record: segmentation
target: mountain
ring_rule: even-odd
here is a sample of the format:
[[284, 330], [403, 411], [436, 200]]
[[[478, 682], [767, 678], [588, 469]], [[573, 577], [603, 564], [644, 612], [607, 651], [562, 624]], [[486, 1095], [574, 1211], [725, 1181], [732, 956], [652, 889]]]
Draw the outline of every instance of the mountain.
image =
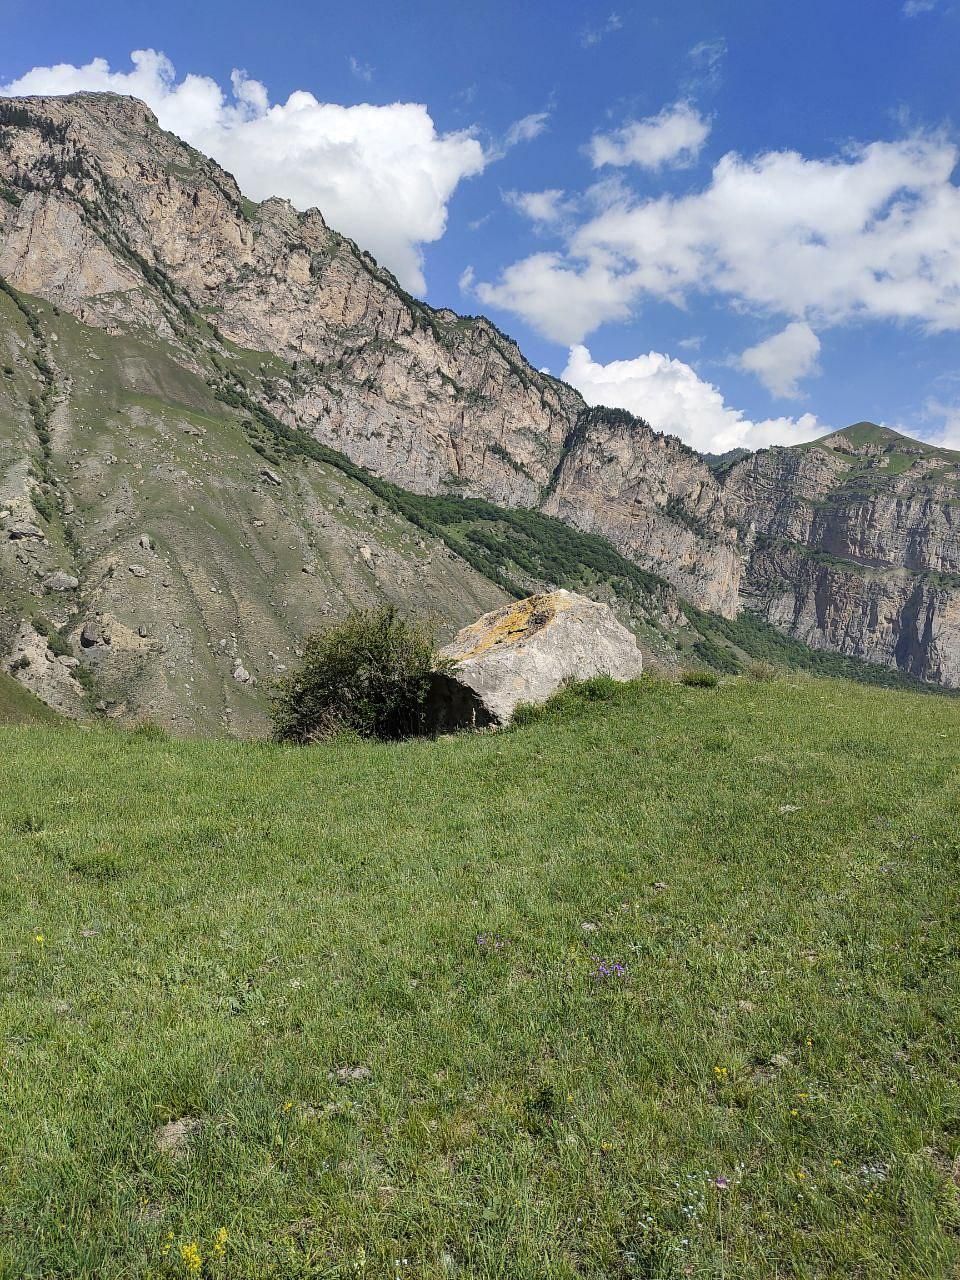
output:
[[436, 619], [442, 633], [532, 585], [568, 585], [612, 597], [656, 657], [674, 663], [688, 653], [736, 664], [768, 622], [811, 647], [867, 659], [922, 680], [958, 685], [956, 490], [943, 452], [859, 426], [798, 450], [777, 449], [713, 464], [624, 411], [588, 408], [575, 390], [529, 366], [513, 342], [484, 317], [462, 317], [415, 300], [369, 254], [327, 226], [318, 210], [299, 213], [279, 198], [253, 205], [219, 166], [163, 130], [143, 103], [108, 93], [0, 101], [0, 574], [0, 645], [20, 681], [60, 709], [75, 713], [92, 700], [120, 717], [154, 714], [186, 730], [254, 731], [263, 724], [265, 678], [289, 665], [305, 632], [324, 617], [384, 596]]
[[736, 464], [722, 477], [728, 510], [753, 534], [751, 553], [741, 588], [741, 598], [774, 625], [809, 644], [834, 649], [902, 670], [920, 679], [955, 687], [960, 683], [960, 452], [938, 448], [864, 421], [804, 446], [766, 450]]

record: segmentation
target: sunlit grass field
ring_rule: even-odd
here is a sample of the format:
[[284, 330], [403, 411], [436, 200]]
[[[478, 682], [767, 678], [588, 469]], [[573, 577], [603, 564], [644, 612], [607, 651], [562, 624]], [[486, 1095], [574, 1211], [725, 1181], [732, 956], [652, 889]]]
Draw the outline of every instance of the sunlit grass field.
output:
[[36, 727], [1, 729], [2, 997], [0, 1004], [0, 1274], [6, 1277], [561, 1277], [845, 1277], [955, 1277], [960, 1263], [960, 703], [797, 676], [700, 689], [646, 679], [599, 701], [568, 692], [544, 718], [511, 732], [386, 746], [347, 741], [307, 749], [166, 739], [159, 733]]

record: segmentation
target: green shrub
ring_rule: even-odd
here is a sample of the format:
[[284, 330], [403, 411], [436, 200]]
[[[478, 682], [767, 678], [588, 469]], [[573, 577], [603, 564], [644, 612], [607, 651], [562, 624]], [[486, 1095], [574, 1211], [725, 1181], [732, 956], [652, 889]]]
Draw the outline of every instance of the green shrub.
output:
[[778, 668], [771, 662], [763, 660], [758, 660], [749, 664], [746, 673], [750, 679], [760, 682], [770, 682], [775, 680], [778, 675]]
[[273, 693], [274, 739], [303, 744], [350, 732], [362, 737], [395, 740], [423, 732], [425, 705], [435, 661], [433, 639], [421, 625], [402, 618], [393, 606], [384, 606], [356, 614], [307, 640], [304, 659], [296, 671], [276, 682]]
[[32, 624], [36, 632], [46, 638], [48, 649], [57, 656], [72, 656], [72, 646], [63, 634], [47, 619], [41, 615], [35, 615], [32, 620]]
[[682, 672], [681, 683], [689, 687], [702, 688], [715, 688], [719, 682], [717, 674], [713, 671], [701, 670], [690, 670]]

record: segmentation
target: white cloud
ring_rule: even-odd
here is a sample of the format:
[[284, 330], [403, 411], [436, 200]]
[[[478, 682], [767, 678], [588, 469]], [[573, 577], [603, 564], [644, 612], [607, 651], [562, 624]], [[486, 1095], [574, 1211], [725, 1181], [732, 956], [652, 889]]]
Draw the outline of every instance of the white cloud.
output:
[[372, 81], [375, 69], [371, 64], [362, 62], [352, 55], [348, 58], [348, 64], [352, 74], [357, 78], [367, 83]]
[[587, 347], [578, 344], [572, 348], [562, 378], [577, 388], [589, 403], [623, 408], [648, 421], [654, 428], [677, 436], [698, 451], [720, 453], [738, 447], [759, 448], [772, 444], [795, 444], [828, 433], [812, 413], [796, 419], [784, 417], [753, 422], [741, 412], [726, 405], [719, 388], [702, 380], [688, 364], [655, 351], [629, 360], [613, 361], [605, 365], [594, 361]]
[[520, 143], [531, 141], [543, 133], [546, 128], [550, 115], [549, 111], [532, 113], [514, 122], [509, 128], [504, 140], [504, 145], [508, 150]]
[[512, 208], [535, 223], [542, 224], [553, 224], [559, 221], [567, 209], [564, 190], [560, 189], [548, 189], [537, 192], [526, 192], [508, 191], [503, 193], [503, 199]]
[[793, 399], [798, 393], [798, 381], [815, 370], [821, 346], [819, 339], [809, 325], [800, 320], [789, 324], [780, 332], [744, 351], [737, 362], [738, 367], [754, 374], [772, 394]]
[[923, 416], [926, 420], [939, 419], [937, 427], [931, 431], [927, 430], [920, 433], [929, 443], [945, 448], [960, 451], [960, 402], [945, 402], [931, 396], [925, 403]]
[[582, 266], [574, 266], [557, 253], [538, 253], [522, 260], [506, 270], [498, 284], [477, 283], [476, 294], [485, 305], [500, 307], [519, 315], [545, 336], [566, 345], [577, 341], [606, 321], [629, 318], [632, 298], [624, 296], [619, 280], [600, 263], [588, 263]]
[[960, 191], [950, 179], [958, 159], [958, 148], [942, 135], [915, 135], [896, 142], [874, 142], [825, 160], [808, 159], [795, 152], [769, 152], [748, 160], [730, 152], [718, 162], [705, 189], [682, 196], [638, 199], [625, 188], [609, 191], [606, 204], [567, 237], [565, 252], [532, 257], [507, 267], [497, 282], [477, 285], [480, 296], [489, 304], [517, 312], [548, 336], [575, 343], [604, 321], [623, 318], [646, 296], [682, 304], [693, 291], [725, 296], [745, 307], [824, 326], [862, 317], [923, 323], [930, 331], [960, 329]]
[[689, 50], [686, 56], [693, 72], [683, 84], [684, 92], [691, 93], [716, 90], [721, 84], [723, 77], [723, 64], [727, 51], [727, 42], [722, 36], [713, 39], [701, 41]]
[[905, 17], [914, 17], [926, 12], [932, 11], [936, 6], [938, 0], [905, 0], [902, 10]]
[[172, 63], [161, 53], [149, 50], [132, 53], [133, 71], [114, 72], [103, 58], [78, 67], [67, 64], [36, 68], [0, 89], [2, 95], [60, 94], [83, 90], [108, 90], [141, 98], [156, 112], [161, 125], [216, 159], [235, 175], [243, 191], [256, 200], [275, 195], [287, 197], [299, 208], [318, 206], [331, 225], [373, 252], [411, 291], [424, 291], [421, 245], [440, 239], [445, 229], [449, 199], [462, 179], [481, 172], [490, 158], [470, 132], [438, 134], [426, 106], [410, 103], [345, 107], [318, 101], [311, 93], [296, 90], [285, 103], [270, 105], [266, 88], [240, 71], [233, 74], [230, 96], [210, 77], [189, 75], [178, 81]]
[[596, 27], [586, 28], [581, 32], [580, 41], [582, 47], [589, 48], [598, 44], [608, 35], [617, 31], [622, 27], [622, 20], [616, 12], [611, 12], [606, 21]]
[[611, 134], [595, 134], [587, 147], [593, 167], [634, 165], [653, 170], [665, 167], [683, 167], [695, 161], [710, 132], [710, 125], [690, 103], [678, 102], [661, 110], [658, 114], [639, 121], [633, 121]]

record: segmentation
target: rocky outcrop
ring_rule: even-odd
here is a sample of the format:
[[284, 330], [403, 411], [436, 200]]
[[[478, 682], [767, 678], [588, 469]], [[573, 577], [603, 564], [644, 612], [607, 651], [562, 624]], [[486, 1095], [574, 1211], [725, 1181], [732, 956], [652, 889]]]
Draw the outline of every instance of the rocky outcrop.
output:
[[[799, 449], [775, 449], [718, 463], [716, 471], [678, 442], [622, 411], [588, 410], [576, 391], [526, 363], [515, 344], [484, 317], [462, 317], [409, 297], [387, 270], [327, 224], [318, 210], [298, 212], [287, 201], [245, 199], [230, 174], [159, 127], [143, 103], [106, 93], [0, 101], [0, 278], [115, 339], [111, 380], [97, 395], [131, 394], [124, 404], [125, 425], [152, 431], [157, 403], [176, 403], [189, 382], [190, 413], [176, 410], [177, 447], [159, 485], [185, 483], [193, 453], [211, 456], [210, 404], [242, 429], [266, 462], [243, 478], [274, 492], [279, 504], [303, 503], [287, 547], [296, 547], [299, 579], [309, 581], [327, 503], [293, 484], [260, 432], [266, 415], [415, 493], [483, 496], [501, 506], [538, 508], [608, 542], [695, 605], [733, 617], [746, 605], [798, 639], [921, 674], [921, 678], [956, 684], [956, 591], [960, 590], [960, 475], [956, 457], [865, 423]], [[105, 543], [86, 566], [72, 563], [73, 548], [84, 546], [83, 511], [74, 493], [110, 494], [113, 510], [101, 517], [126, 565], [143, 567], [140, 595], [159, 616], [161, 588], [140, 548], [135, 553], [127, 535], [143, 516], [129, 452], [119, 465], [124, 484], [112, 486], [103, 478], [121, 454], [98, 447], [95, 474], [79, 449], [70, 380], [77, 381], [76, 403], [89, 404], [91, 346], [61, 370], [51, 350], [17, 384], [19, 403], [6, 409], [0, 384], [0, 420], [16, 447], [9, 459], [0, 440], [0, 502], [12, 493], [10, 518], [0, 538], [0, 567], [11, 561], [16, 607], [0, 602], [0, 628], [7, 634], [27, 611], [21, 605], [57, 569], [113, 609], [121, 578], [140, 578], [134, 567], [108, 577]], [[379, 574], [390, 553], [361, 539], [369, 554], [351, 552], [361, 579]], [[54, 501], [70, 546], [50, 549], [48, 523], [30, 518]], [[204, 598], [206, 565], [183, 574], [184, 599]], [[42, 588], [63, 614], [83, 603], [72, 591]], [[50, 449], [42, 484], [34, 480], [30, 456]], [[259, 573], [275, 550], [253, 534]], [[203, 527], [222, 548], [223, 513]], [[45, 378], [44, 422], [29, 407]], [[16, 362], [30, 335], [4, 347]], [[276, 610], [262, 614], [260, 632], [275, 626]]]
[[[706, 467], [697, 468], [696, 493], [686, 489], [694, 455], [684, 450], [685, 467], [676, 468], [680, 447], [634, 418], [617, 434], [622, 475], [597, 473], [577, 492], [581, 455], [607, 446], [606, 429], [591, 443], [592, 419], [583, 426], [584, 401], [572, 388], [535, 369], [490, 321], [427, 306], [410, 297], [374, 259], [327, 226], [318, 210], [299, 213], [286, 201], [246, 202], [230, 175], [159, 128], [151, 112], [138, 101], [104, 93], [0, 102], [0, 182], [21, 193], [19, 205], [0, 204], [0, 272], [20, 288], [56, 303], [89, 323], [143, 325], [180, 340], [188, 360], [198, 341], [196, 312], [238, 346], [273, 354], [268, 375], [253, 382], [223, 361], [221, 394], [233, 399], [252, 395], [288, 424], [300, 426], [377, 474], [419, 493], [476, 494], [507, 506], [537, 506], [555, 478], [548, 510], [583, 513], [583, 526], [597, 531], [680, 586], [705, 607], [733, 608], [737, 564], [716, 506], [716, 487]], [[645, 506], [654, 491], [647, 524], [631, 533], [623, 519], [624, 508]], [[603, 498], [595, 483], [620, 484]], [[660, 500], [660, 480], [672, 477]]]
[[661, 436], [623, 410], [593, 409], [582, 412], [556, 472], [543, 509], [583, 530], [605, 536], [620, 552], [666, 579], [697, 606], [731, 616], [737, 613], [742, 563], [737, 527], [728, 519], [717, 480], [698, 455], [674, 438]]
[[812, 647], [829, 649], [895, 668], [924, 681], [960, 687], [960, 454], [930, 446], [872, 424], [861, 423], [806, 447], [766, 450], [738, 463], [727, 474], [723, 488], [728, 510], [749, 532], [751, 552], [740, 597], [769, 621]]
[[518, 704], [541, 704], [564, 683], [603, 674], [622, 681], [640, 678], [643, 661], [634, 635], [618, 621], [608, 606], [564, 590], [536, 595], [487, 614], [463, 630], [439, 654], [446, 664], [435, 674], [428, 719], [434, 727], [444, 729], [508, 724]]

